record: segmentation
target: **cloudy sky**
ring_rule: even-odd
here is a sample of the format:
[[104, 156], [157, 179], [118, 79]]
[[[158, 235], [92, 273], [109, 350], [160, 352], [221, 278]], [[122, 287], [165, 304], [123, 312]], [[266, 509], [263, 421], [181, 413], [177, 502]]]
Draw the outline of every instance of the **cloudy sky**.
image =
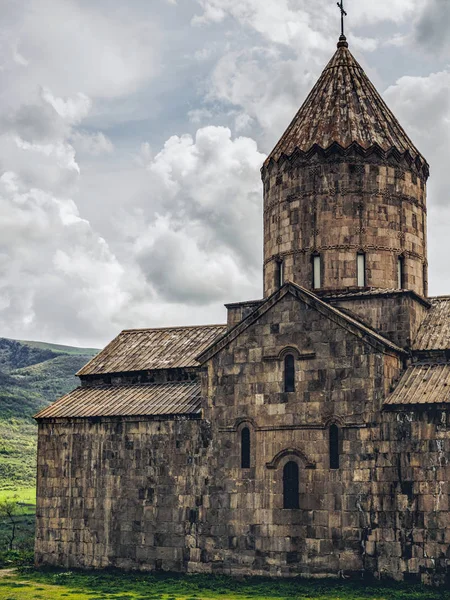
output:
[[[334, 51], [339, 31], [339, 14], [335, 0], [2, 0], [0, 35], [0, 336], [101, 346], [123, 328], [224, 322], [224, 303], [262, 297], [262, 198], [259, 169], [264, 159], [282, 133]], [[430, 292], [435, 295], [450, 294], [449, 240], [450, 228], [450, 27], [450, 0], [347, 0], [349, 41], [351, 49], [430, 164], [433, 172], [429, 185]]]

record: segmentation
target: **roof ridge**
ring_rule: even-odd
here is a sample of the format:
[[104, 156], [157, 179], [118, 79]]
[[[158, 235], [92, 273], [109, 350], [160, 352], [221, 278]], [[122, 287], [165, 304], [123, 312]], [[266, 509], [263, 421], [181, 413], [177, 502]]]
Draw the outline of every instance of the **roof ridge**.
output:
[[152, 331], [175, 330], [195, 329], [204, 328], [211, 328], [224, 327], [228, 326], [224, 323], [222, 324], [199, 325], [179, 326], [156, 327], [154, 328], [151, 327], [147, 328], [139, 328], [125, 329], [121, 331], [119, 335], [125, 333], [131, 333], [143, 331]]
[[[349, 316], [330, 304], [324, 301], [312, 292], [291, 281], [286, 281], [282, 287], [277, 290], [258, 307], [243, 320], [214, 341], [195, 358], [202, 364], [224, 348], [235, 339], [269, 310], [287, 294], [296, 291], [307, 297], [310, 301], [315, 302], [326, 311], [345, 321], [353, 327], [363, 331], [372, 338], [372, 346], [376, 343], [403, 355], [407, 354], [407, 352], [376, 331], [371, 329], [355, 318]], [[362, 340], [369, 344], [371, 343], [367, 340]], [[307, 303], [303, 296], [302, 301]]]
[[99, 389], [106, 388], [104, 389], [121, 388], [137, 387], [152, 386], [167, 386], [184, 384], [185, 385], [199, 385], [201, 380], [197, 379], [195, 380], [184, 380], [180, 381], [160, 382], [151, 382], [129, 383], [116, 384], [82, 385], [77, 386], [73, 391], [80, 389]]

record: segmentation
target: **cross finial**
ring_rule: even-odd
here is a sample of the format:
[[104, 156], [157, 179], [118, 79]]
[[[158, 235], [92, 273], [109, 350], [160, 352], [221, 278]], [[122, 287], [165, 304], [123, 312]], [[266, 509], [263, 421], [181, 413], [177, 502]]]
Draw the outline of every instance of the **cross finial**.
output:
[[347, 44], [344, 28], [344, 19], [347, 15], [347, 13], [344, 8], [344, 0], [340, 0], [337, 4], [341, 12], [341, 35], [339, 39], [338, 47], [344, 47], [342, 46], [348, 47], [348, 42]]

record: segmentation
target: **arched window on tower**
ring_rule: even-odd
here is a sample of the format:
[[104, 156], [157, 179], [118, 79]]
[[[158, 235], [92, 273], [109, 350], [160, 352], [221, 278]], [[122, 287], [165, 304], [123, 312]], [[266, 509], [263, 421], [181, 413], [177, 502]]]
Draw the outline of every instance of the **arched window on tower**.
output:
[[360, 251], [357, 255], [357, 287], [366, 287], [366, 254]]
[[288, 461], [284, 467], [283, 472], [283, 508], [288, 509], [299, 509], [299, 469], [297, 463], [293, 461]]
[[405, 272], [404, 274], [405, 268], [405, 260], [403, 256], [399, 256], [398, 258], [397, 265], [398, 287], [399, 289], [403, 289], [405, 285]]
[[425, 263], [423, 266], [423, 293], [424, 297], [427, 297], [428, 293], [428, 288], [427, 281], [428, 277], [427, 272], [427, 266]]
[[339, 429], [336, 424], [332, 424], [329, 429], [329, 453], [330, 469], [339, 469], [340, 456], [339, 453]]
[[250, 444], [250, 431], [248, 427], [244, 427], [241, 432], [241, 468], [246, 469], [250, 468], [250, 449], [251, 451]]
[[285, 275], [285, 269], [284, 260], [280, 259], [276, 261], [275, 276], [275, 286], [278, 290], [280, 288], [284, 285]]
[[312, 265], [313, 279], [312, 283], [313, 285], [313, 289], [320, 289], [322, 285], [322, 264], [321, 257], [318, 253], [312, 256]]
[[295, 392], [295, 357], [291, 354], [287, 354], [284, 359], [284, 392]]

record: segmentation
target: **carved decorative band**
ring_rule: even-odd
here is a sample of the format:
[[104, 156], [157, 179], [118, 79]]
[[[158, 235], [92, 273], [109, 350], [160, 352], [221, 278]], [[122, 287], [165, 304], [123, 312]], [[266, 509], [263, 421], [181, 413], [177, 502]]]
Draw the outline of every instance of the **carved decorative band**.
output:
[[[276, 199], [267, 204], [264, 208], [263, 214], [265, 216], [272, 210], [283, 204], [290, 204], [297, 200], [302, 200], [314, 198], [316, 199], [320, 196], [325, 196], [330, 198], [334, 202], [336, 198], [344, 199], [347, 195], [352, 195], [360, 197], [366, 197], [372, 199], [375, 197], [381, 197], [384, 199], [376, 204], [383, 207], [386, 196], [384, 190], [374, 191], [358, 191], [344, 190], [346, 191], [336, 194], [332, 192], [328, 193], [325, 192], [319, 193], [315, 191], [292, 194], [283, 199]], [[406, 203], [421, 209], [426, 215], [427, 211], [427, 208], [424, 202], [413, 197], [401, 194], [389, 194], [389, 198], [391, 199], [395, 198], [401, 201], [401, 203]], [[330, 205], [330, 209], [332, 210], [332, 205]]]
[[377, 246], [354, 244], [348, 244], [346, 245], [332, 245], [316, 247], [315, 248], [309, 247], [277, 253], [264, 260], [264, 265], [266, 265], [273, 261], [277, 261], [287, 256], [311, 254], [315, 252], [319, 253], [330, 250], [348, 250], [370, 252], [387, 252], [404, 256], [404, 257], [413, 258], [425, 264], [425, 259], [424, 255], [405, 250], [400, 248]]
[[339, 158], [344, 159], [350, 157], [358, 157], [364, 160], [369, 158], [378, 159], [386, 163], [405, 164], [409, 169], [413, 170], [418, 174], [420, 178], [426, 181], [429, 176], [429, 166], [426, 162], [420, 155], [414, 156], [407, 150], [402, 153], [397, 148], [393, 147], [386, 151], [377, 144], [372, 145], [370, 148], [364, 148], [355, 141], [346, 148], [334, 141], [326, 150], [317, 144], [315, 144], [306, 152], [297, 147], [289, 156], [283, 153], [277, 160], [270, 158], [265, 162], [262, 168], [262, 174], [263, 180], [266, 173], [287, 163], [290, 165], [296, 162], [309, 162], [317, 157], [324, 159], [333, 158]]

